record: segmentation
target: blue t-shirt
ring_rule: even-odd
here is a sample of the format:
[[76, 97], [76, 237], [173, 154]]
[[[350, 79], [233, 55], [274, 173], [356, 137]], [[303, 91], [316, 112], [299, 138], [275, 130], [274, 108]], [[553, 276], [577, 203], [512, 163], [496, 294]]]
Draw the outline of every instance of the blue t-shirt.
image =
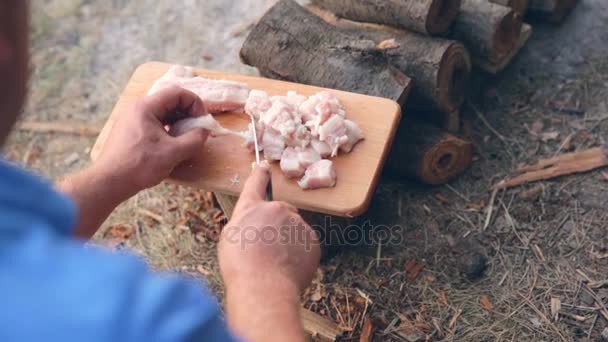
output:
[[218, 304], [212, 295], [205, 287], [190, 280], [170, 275], [161, 275], [149, 271], [145, 264], [134, 256], [110, 253], [95, 247], [86, 247], [80, 242], [71, 238], [76, 218], [76, 209], [72, 201], [53, 190], [52, 186], [0, 159], [0, 341], [117, 341], [237, 341], [229, 333], [221, 317]]

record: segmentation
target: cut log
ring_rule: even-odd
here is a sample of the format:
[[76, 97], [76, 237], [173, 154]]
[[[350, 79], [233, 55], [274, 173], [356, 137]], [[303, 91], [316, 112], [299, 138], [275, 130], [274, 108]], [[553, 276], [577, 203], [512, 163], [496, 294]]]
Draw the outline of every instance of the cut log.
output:
[[355, 38], [339, 30], [291, 0], [281, 0], [270, 9], [253, 28], [243, 45], [240, 53], [242, 61], [249, 65], [257, 67], [262, 75], [272, 78], [383, 97], [394, 100], [403, 105], [409, 93], [411, 80], [389, 63], [385, 50], [378, 48], [373, 41]]
[[562, 23], [568, 15], [575, 9], [579, 1], [577, 0], [530, 0], [530, 5], [529, 7], [530, 13], [533, 17], [556, 23]]
[[523, 24], [521, 31], [520, 38], [516, 46], [509, 55], [505, 56], [500, 62], [494, 64], [488, 63], [484, 60], [477, 60], [476, 65], [483, 70], [487, 72], [492, 74], [496, 74], [500, 72], [506, 68], [512, 61], [526, 44], [530, 37], [533, 30], [531, 26], [527, 24]]
[[489, 0], [490, 2], [512, 8], [512, 9], [521, 14], [525, 14], [528, 9], [530, 2], [530, 0]]
[[462, 44], [457, 41], [431, 37], [382, 25], [359, 23], [344, 19], [340, 19], [331, 13], [318, 7], [310, 6], [308, 8], [327, 22], [339, 28], [343, 31], [361, 40], [371, 40], [379, 47], [384, 49], [390, 63], [409, 77], [414, 81], [410, 98], [407, 103], [408, 109], [431, 111], [440, 111], [444, 113], [451, 113], [457, 111], [463, 103], [465, 98], [471, 71], [471, 60], [468, 52]]
[[386, 0], [382, 1], [374, 0], [313, 0], [313, 3], [330, 11], [341, 17], [357, 21], [389, 25], [407, 29], [431, 35], [436, 35], [446, 33], [449, 29], [456, 18], [460, 8], [461, 0]]
[[386, 164], [387, 173], [392, 176], [414, 178], [426, 184], [433, 185], [444, 184], [463, 173], [472, 164], [472, 142], [444, 131], [434, 126], [406, 118], [402, 122]]
[[456, 21], [453, 27], [452, 38], [463, 42], [472, 55], [475, 66], [480, 62], [492, 65], [500, 64], [506, 56], [509, 56], [516, 47], [520, 39], [522, 24], [522, 20], [521, 15], [516, 12], [511, 8], [488, 2], [488, 0], [463, 0], [461, 12]]
[[532, 182], [550, 179], [562, 176], [591, 171], [603, 167], [608, 166], [608, 149], [600, 147], [582, 151], [564, 154], [559, 156], [539, 161], [535, 164], [527, 166], [521, 167], [517, 170], [519, 175], [503, 180], [494, 186], [493, 189], [504, 189]]

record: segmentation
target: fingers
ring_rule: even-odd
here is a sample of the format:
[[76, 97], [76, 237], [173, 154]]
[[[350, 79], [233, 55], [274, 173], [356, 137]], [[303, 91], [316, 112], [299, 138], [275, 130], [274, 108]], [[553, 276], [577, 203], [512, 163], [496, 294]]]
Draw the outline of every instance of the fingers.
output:
[[263, 162], [256, 167], [255, 167], [244, 186], [244, 187], [237, 204], [237, 209], [242, 206], [257, 202], [264, 201], [266, 193], [266, 188], [270, 179], [270, 166], [267, 162]]
[[187, 117], [195, 117], [205, 115], [207, 112], [203, 103], [197, 95], [185, 89], [175, 86], [160, 91], [152, 95], [148, 96], [141, 101], [143, 115], [151, 115], [155, 117], [164, 124], [169, 124], [177, 120]]
[[173, 148], [172, 149], [172, 155], [177, 159], [176, 162], [180, 163], [194, 158], [201, 153], [203, 147], [208, 137], [209, 133], [206, 129], [197, 128], [189, 131], [182, 135], [172, 139]]

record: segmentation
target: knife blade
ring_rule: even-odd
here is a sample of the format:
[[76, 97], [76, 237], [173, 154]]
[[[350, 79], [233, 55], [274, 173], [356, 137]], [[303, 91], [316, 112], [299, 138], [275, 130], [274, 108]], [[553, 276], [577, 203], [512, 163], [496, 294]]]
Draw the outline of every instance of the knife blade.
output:
[[[252, 126], [254, 144], [256, 161], [256, 165], [260, 165], [260, 151], [257, 136], [257, 130], [255, 121], [254, 116], [250, 115]], [[273, 201], [272, 177], [270, 173], [270, 178], [266, 188], [266, 200], [269, 201]]]

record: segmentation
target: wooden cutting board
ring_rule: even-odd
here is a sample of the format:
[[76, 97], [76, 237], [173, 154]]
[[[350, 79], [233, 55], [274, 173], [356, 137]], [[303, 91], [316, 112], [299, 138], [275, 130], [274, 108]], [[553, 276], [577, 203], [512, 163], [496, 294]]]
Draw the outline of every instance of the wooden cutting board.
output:
[[[341, 155], [333, 159], [338, 177], [336, 188], [304, 191], [297, 184], [296, 180], [287, 179], [282, 173], [277, 163], [273, 164], [272, 180], [275, 200], [286, 201], [299, 208], [316, 212], [346, 217], [357, 216], [365, 212], [368, 208], [391, 144], [400, 120], [401, 110], [397, 103], [386, 99], [333, 90], [329, 90], [338, 97], [346, 110], [348, 118], [359, 124], [365, 135], [366, 139], [358, 144], [352, 153]], [[223, 136], [210, 138], [201, 153], [201, 159], [205, 162], [181, 168], [172, 181], [218, 193], [237, 195], [241, 192], [243, 185], [251, 171], [251, 165], [255, 158], [253, 153], [242, 147], [242, 141], [239, 137]], [[121, 115], [125, 115], [132, 104], [144, 97], [152, 84], [168, 70], [171, 64], [151, 62], [138, 67], [126, 87], [97, 140], [91, 154], [94, 160], [98, 156], [116, 119]], [[285, 95], [289, 89], [308, 96], [327, 89], [311, 86], [255, 77], [231, 74], [215, 71], [196, 69], [197, 74], [206, 78], [232, 80], [247, 83], [251, 89], [261, 89], [272, 95]], [[236, 130], [246, 130], [250, 120], [245, 113], [231, 113], [214, 116], [223, 126]]]

